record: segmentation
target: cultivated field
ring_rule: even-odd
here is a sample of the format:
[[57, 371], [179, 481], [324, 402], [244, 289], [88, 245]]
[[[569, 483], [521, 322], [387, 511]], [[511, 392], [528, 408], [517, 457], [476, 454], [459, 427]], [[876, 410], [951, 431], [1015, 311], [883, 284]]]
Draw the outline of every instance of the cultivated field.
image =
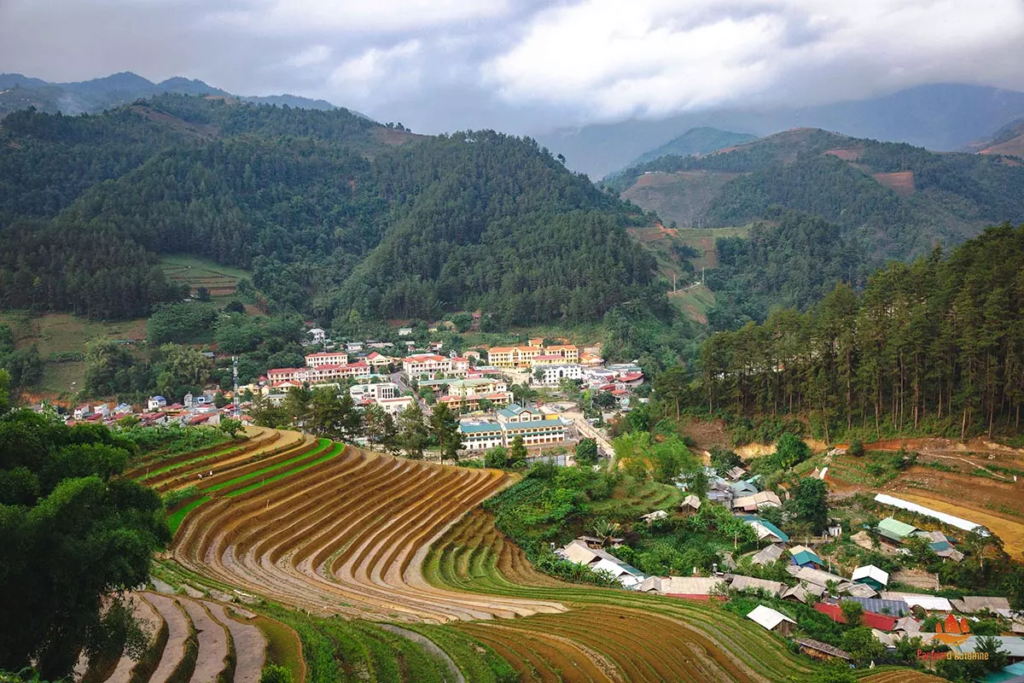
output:
[[217, 264], [211, 261], [183, 255], [168, 255], [161, 258], [159, 263], [168, 280], [188, 284], [193, 295], [199, 287], [206, 287], [214, 300], [229, 300], [235, 293], [239, 279], [250, 277], [250, 273], [234, 267]]

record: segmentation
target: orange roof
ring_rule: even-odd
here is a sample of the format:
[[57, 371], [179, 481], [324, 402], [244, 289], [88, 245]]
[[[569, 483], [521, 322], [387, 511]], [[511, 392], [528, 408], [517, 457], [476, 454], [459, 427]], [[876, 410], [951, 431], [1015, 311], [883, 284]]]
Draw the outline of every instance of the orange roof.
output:
[[549, 350], [577, 350], [577, 347], [573, 345], [554, 345], [546, 348]]

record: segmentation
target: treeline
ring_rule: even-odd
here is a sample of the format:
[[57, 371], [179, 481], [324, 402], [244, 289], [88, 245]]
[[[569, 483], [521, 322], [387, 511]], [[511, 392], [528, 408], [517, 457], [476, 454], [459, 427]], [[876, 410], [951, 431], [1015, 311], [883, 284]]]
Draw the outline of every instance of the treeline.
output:
[[815, 431], [828, 438], [858, 428], [877, 436], [919, 430], [960, 436], [1004, 430], [1017, 433], [1024, 396], [1024, 228], [1007, 225], [988, 229], [944, 258], [939, 249], [909, 265], [895, 262], [871, 276], [862, 294], [843, 283], [805, 314], [791, 309], [775, 309], [762, 324], [749, 323], [736, 331], [715, 334], [701, 347], [698, 382], [686, 388], [681, 373], [660, 385], [659, 393], [670, 402], [680, 400], [710, 411], [725, 411], [738, 415], [779, 417], [809, 414]]
[[[617, 304], [640, 299], [653, 291], [654, 259], [629, 239], [624, 227], [647, 219], [630, 206], [597, 190], [585, 177], [571, 173], [534, 142], [486, 131], [428, 138], [392, 149], [377, 140], [384, 128], [343, 110], [326, 112], [212, 103], [200, 98], [169, 96], [100, 116], [75, 119], [23, 112], [14, 127], [0, 132], [0, 160], [12, 148], [20, 166], [0, 169], [14, 195], [26, 185], [63, 186], [58, 199], [10, 205], [9, 213], [19, 217], [0, 224], [0, 295], [6, 306], [61, 310], [107, 318], [147, 315], [155, 304], [182, 298], [181, 288], [168, 284], [155, 264], [158, 253], [188, 253], [253, 270], [253, 283], [276, 309], [315, 315], [324, 322], [356, 312], [364, 318], [437, 318], [446, 311], [480, 308], [504, 325], [566, 320], [575, 322], [598, 319]], [[96, 163], [95, 181], [118, 178], [87, 189], [51, 173], [35, 178], [32, 161], [67, 157], [70, 145], [81, 164]], [[121, 127], [153, 145], [138, 152], [146, 161], [115, 166], [101, 145], [81, 145], [115, 134]], [[189, 134], [146, 137], [154, 111]]]

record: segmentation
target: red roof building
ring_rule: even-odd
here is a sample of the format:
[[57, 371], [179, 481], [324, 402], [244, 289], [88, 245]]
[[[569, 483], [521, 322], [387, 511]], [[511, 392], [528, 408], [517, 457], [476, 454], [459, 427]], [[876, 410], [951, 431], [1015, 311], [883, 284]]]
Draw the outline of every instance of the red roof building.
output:
[[[862, 616], [862, 624], [867, 627], [887, 632], [894, 628], [897, 618], [890, 616], [872, 612], [865, 611]], [[814, 605], [814, 609], [830, 617], [834, 622], [846, 624], [847, 622], [839, 604], [822, 603], [820, 602]]]

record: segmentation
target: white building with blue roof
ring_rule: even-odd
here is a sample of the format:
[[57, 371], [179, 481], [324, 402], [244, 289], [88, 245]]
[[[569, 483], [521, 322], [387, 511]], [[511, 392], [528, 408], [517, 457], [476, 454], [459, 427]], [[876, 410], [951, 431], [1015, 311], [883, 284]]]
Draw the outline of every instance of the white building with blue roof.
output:
[[535, 409], [527, 408], [514, 403], [497, 411], [497, 422], [479, 421], [462, 421], [459, 430], [463, 437], [464, 448], [469, 451], [481, 451], [498, 446], [509, 447], [517, 436], [521, 436], [526, 447], [544, 446], [564, 442], [566, 435], [566, 424], [560, 417], [545, 414]]

